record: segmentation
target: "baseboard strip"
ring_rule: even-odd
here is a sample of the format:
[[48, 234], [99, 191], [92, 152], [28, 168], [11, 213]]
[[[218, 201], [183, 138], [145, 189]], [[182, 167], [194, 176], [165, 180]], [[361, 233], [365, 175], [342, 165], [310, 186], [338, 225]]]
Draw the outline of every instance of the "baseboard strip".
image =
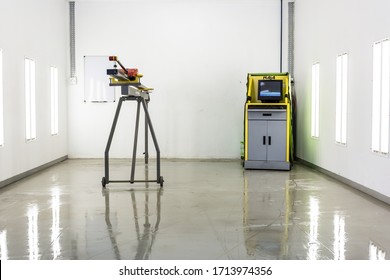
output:
[[43, 170], [54, 165], [67, 159], [68, 159], [68, 155], [64, 156], [54, 160], [42, 165], [32, 169], [19, 174], [7, 179], [0, 182], [0, 188], [2, 188], [8, 185], [18, 181], [27, 177], [35, 173]]
[[360, 184], [351, 180], [334, 173], [328, 170], [318, 166], [314, 164], [299, 158], [296, 158], [296, 161], [303, 164], [324, 174], [351, 187], [356, 189], [377, 199], [387, 204], [390, 204], [390, 197], [384, 195], [378, 192]]

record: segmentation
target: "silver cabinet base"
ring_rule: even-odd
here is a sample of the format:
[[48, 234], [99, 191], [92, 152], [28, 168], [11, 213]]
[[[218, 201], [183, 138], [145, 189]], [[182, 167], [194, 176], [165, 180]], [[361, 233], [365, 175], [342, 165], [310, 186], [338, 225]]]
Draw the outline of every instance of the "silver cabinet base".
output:
[[251, 160], [248, 160], [244, 161], [244, 168], [247, 169], [263, 169], [282, 170], [290, 170], [291, 168], [290, 162], [286, 162], [268, 161]]

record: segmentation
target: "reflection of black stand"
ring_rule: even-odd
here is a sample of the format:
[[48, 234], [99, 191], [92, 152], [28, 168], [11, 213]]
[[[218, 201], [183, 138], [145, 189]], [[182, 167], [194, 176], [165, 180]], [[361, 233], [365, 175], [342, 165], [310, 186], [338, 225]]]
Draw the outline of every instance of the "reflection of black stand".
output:
[[[145, 95], [128, 95], [120, 97], [111, 129], [108, 141], [106, 146], [104, 159], [105, 169], [105, 177], [102, 178], [102, 185], [105, 189], [106, 184], [111, 183], [121, 183], [128, 182], [132, 184], [138, 182], [154, 182], [158, 183], [162, 188], [164, 180], [162, 176], [160, 176], [160, 151], [156, 137], [154, 131], [148, 110], [147, 101], [149, 101], [149, 96], [146, 92], [147, 98], [145, 102]], [[109, 180], [109, 152], [111, 144], [120, 112], [123, 101], [131, 101], [137, 101], [137, 108], [134, 139], [132, 163], [130, 180]], [[149, 163], [148, 162], [148, 136], [147, 132], [149, 127], [151, 134], [156, 151], [157, 155], [157, 176], [156, 180], [134, 180], [137, 146], [140, 111], [140, 106], [141, 102], [145, 113], [145, 164]]]
[[121, 260], [121, 257], [118, 244], [117, 245], [116, 237], [110, 218], [110, 208], [109, 193], [107, 189], [105, 189], [103, 193], [103, 195], [105, 198], [105, 220], [109, 234], [109, 235], [113, 250], [114, 250], [115, 258], [117, 260]]
[[160, 188], [157, 193], [157, 201], [156, 208], [157, 212], [156, 221], [154, 226], [150, 223], [149, 219], [151, 215], [149, 209], [149, 194], [147, 190], [145, 193], [144, 211], [145, 223], [143, 224], [144, 228], [142, 234], [141, 234], [139, 222], [139, 217], [137, 210], [136, 204], [136, 200], [134, 190], [131, 190], [131, 194], [133, 207], [135, 225], [138, 243], [137, 250], [135, 257], [136, 260], [145, 260], [149, 259], [156, 236], [159, 229], [159, 225], [161, 220], [161, 201], [162, 189]]
[[[163, 193], [163, 188], [159, 188], [156, 193], [156, 219], [154, 226], [150, 221], [150, 217], [154, 215], [149, 209], [150, 199], [149, 188], [144, 193], [144, 199], [145, 199], [141, 205], [144, 205], [144, 214], [138, 214], [137, 207], [136, 193], [132, 188], [131, 193], [131, 199], [136, 233], [138, 244], [134, 259], [139, 260], [146, 260], [150, 258], [150, 255], [158, 232], [161, 219], [161, 197]], [[111, 212], [110, 205], [110, 193], [109, 189], [103, 189], [103, 195], [105, 198], [105, 220], [115, 259], [119, 260], [127, 257], [120, 253], [119, 245], [116, 239], [117, 233], [111, 222], [110, 216]], [[144, 217], [143, 232], [141, 228], [140, 222], [142, 216]], [[145, 173], [146, 179], [148, 176], [147, 169]]]

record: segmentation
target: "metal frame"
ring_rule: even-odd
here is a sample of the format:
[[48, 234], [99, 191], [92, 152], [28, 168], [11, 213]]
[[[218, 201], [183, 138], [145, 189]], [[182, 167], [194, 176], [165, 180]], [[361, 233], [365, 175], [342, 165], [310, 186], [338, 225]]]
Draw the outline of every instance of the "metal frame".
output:
[[[149, 100], [149, 96], [147, 92], [142, 95], [138, 96], [128, 95], [120, 97], [117, 107], [113, 122], [106, 147], [104, 156], [105, 174], [101, 182], [104, 189], [108, 183], [128, 183], [151, 182], [155, 182], [162, 187], [164, 182], [163, 178], [160, 174], [160, 151], [155, 133], [153, 127], [149, 113], [147, 104]], [[109, 180], [109, 152], [119, 116], [123, 101], [137, 101], [137, 109], [136, 118], [134, 139], [133, 148], [133, 155], [132, 160], [130, 180]], [[148, 151], [148, 129], [150, 131], [156, 151], [157, 155], [157, 160], [156, 164], [157, 170], [157, 176], [156, 180], [135, 180], [135, 171], [136, 157], [138, 138], [139, 121], [140, 113], [140, 107], [141, 103], [145, 114], [145, 164], [148, 164], [148, 160], [149, 156]], [[146, 94], [147, 98], [144, 98]]]

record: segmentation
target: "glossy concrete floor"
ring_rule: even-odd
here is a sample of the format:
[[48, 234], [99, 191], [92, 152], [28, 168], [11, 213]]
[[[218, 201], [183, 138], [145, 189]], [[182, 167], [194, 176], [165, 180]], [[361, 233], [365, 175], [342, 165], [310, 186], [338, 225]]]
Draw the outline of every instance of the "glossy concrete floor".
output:
[[[110, 183], [104, 190], [100, 183], [103, 173], [103, 160], [67, 160], [0, 190], [0, 245], [1, 259], [85, 259], [89, 260], [136, 259], [175, 260], [274, 259], [328, 259], [332, 260], [347, 259], [357, 260], [376, 259], [390, 259], [390, 206], [385, 204], [302, 165], [295, 164], [291, 171], [243, 171], [240, 161], [211, 161], [163, 160], [161, 170], [165, 180], [163, 189], [155, 183], [140, 183], [136, 184]], [[111, 160], [111, 179], [126, 179], [130, 172], [129, 162], [125, 160]], [[155, 167], [152, 162], [146, 169], [140, 160], [136, 167], [137, 178], [155, 179]]]

